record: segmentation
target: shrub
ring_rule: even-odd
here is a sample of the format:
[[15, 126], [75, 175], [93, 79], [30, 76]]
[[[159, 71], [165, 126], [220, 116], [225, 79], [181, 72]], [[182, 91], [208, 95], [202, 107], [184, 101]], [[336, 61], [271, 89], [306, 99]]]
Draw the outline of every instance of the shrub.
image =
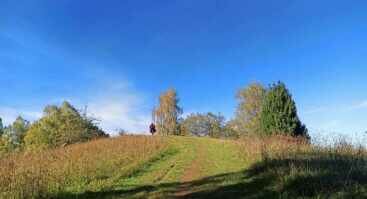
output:
[[52, 147], [70, 144], [78, 142], [86, 141], [95, 138], [100, 137], [104, 137], [107, 135], [101, 130], [100, 130], [96, 124], [94, 124], [93, 120], [82, 114], [78, 111], [70, 104], [68, 102], [64, 102], [60, 107], [54, 106], [47, 106], [44, 111], [44, 116], [39, 120], [32, 124], [24, 139], [27, 148], [39, 148]]

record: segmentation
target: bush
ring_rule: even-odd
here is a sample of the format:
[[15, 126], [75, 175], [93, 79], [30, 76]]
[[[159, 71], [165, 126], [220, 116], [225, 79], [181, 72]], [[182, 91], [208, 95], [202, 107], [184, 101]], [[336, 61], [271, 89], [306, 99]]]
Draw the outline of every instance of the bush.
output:
[[82, 114], [78, 111], [70, 104], [68, 102], [64, 102], [60, 107], [54, 106], [47, 106], [44, 111], [44, 116], [39, 120], [32, 124], [26, 135], [24, 139], [27, 148], [43, 148], [52, 147], [70, 144], [90, 140], [94, 138], [101, 137], [106, 137], [107, 135], [94, 124], [93, 120], [89, 118], [84, 114]]

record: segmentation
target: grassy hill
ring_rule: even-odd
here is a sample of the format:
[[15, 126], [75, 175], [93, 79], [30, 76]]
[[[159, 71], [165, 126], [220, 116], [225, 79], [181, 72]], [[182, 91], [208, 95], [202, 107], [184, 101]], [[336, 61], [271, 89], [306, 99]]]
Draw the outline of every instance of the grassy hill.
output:
[[87, 143], [73, 145], [48, 151], [11, 154], [1, 158], [0, 163], [0, 198], [181, 198], [313, 198], [362, 198], [367, 196], [365, 189], [367, 181], [366, 160], [366, 153], [362, 148], [357, 149], [345, 144], [327, 148], [316, 147], [290, 138], [251, 138], [235, 141], [205, 138], [185, 137], [171, 137], [121, 136], [123, 137], [98, 140]]

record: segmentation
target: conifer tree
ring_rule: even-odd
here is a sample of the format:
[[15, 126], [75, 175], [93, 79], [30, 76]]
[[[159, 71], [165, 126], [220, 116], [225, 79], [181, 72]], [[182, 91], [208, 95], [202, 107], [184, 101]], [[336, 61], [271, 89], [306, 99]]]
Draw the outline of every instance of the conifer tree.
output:
[[301, 122], [297, 114], [297, 110], [296, 105], [284, 83], [279, 82], [270, 86], [270, 87], [263, 102], [262, 110], [260, 116], [261, 128], [263, 133], [267, 135], [279, 134], [284, 135], [297, 136], [301, 136], [308, 137], [307, 133], [307, 129]]

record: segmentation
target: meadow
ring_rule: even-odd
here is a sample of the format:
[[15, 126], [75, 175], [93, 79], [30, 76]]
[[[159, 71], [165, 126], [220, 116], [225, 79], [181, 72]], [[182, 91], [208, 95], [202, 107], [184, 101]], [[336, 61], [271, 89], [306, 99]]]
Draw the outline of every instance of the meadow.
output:
[[49, 198], [58, 197], [65, 193], [71, 192], [75, 193], [82, 192], [86, 190], [98, 190], [107, 186], [115, 180], [132, 174], [146, 163], [167, 147], [167, 145], [163, 138], [158, 137], [152, 138], [141, 136], [126, 136], [117, 138], [95, 140], [90, 142], [61, 147], [54, 149], [22, 152], [8, 154], [0, 159], [0, 198]]
[[367, 153], [365, 149], [341, 142], [331, 146], [317, 146], [309, 144], [307, 140], [297, 139], [283, 136], [263, 137], [247, 137], [237, 140], [226, 140], [207, 138], [172, 136], [165, 137], [155, 136], [122, 136], [115, 138], [108, 138], [41, 151], [31, 151], [8, 154], [2, 157], [0, 161], [0, 198], [182, 198], [363, 198], [367, 196], [365, 187], [367, 182], [366, 161]]

